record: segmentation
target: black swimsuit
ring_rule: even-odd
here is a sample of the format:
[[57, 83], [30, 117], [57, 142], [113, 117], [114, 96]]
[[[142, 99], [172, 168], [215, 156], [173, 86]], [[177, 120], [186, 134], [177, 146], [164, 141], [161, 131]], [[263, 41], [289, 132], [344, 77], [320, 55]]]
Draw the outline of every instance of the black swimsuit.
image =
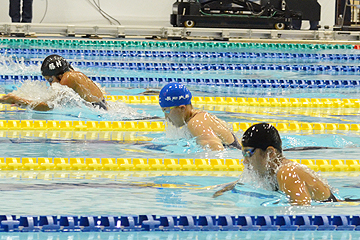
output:
[[326, 200], [320, 201], [323, 202], [338, 202], [338, 199], [334, 196], [332, 192], [330, 192], [330, 195], [328, 199]]
[[223, 144], [224, 147], [235, 148], [239, 149], [240, 151], [242, 148], [242, 147], [240, 143], [238, 141], [234, 133], [231, 132], [231, 134], [232, 134], [234, 138], [234, 142], [230, 144]]
[[333, 194], [332, 192], [330, 196], [327, 200], [321, 202], [360, 202], [360, 199], [359, 198], [355, 199], [351, 198], [344, 198], [344, 200], [338, 200]]
[[91, 104], [95, 107], [99, 107], [101, 109], [108, 110], [107, 107], [105, 99], [103, 99], [99, 102], [92, 102]]

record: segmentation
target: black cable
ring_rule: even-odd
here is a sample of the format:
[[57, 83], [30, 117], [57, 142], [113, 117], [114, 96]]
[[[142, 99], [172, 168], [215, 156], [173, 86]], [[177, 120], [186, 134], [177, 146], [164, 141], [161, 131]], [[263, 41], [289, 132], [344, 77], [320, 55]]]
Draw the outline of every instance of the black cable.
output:
[[105, 18], [105, 19], [109, 21], [108, 22], [112, 25], [116, 23], [113, 23], [111, 19], [112, 19], [117, 22], [117, 24], [121, 25], [119, 21], [111, 16], [101, 9], [100, 4], [100, 0], [99, 3], [96, 3], [95, 0], [91, 1], [92, 0], [86, 0]]
[[[93, 0], [94, 3], [91, 2], [91, 0], [87, 0], [106, 20], [108, 20], [111, 25], [115, 24], [110, 20], [113, 19], [118, 25], [121, 25], [121, 23], [116, 19], [111, 16], [103, 10], [101, 9], [100, 4], [100, 0], [98, 0], [98, 3], [95, 2], [95, 0]], [[46, 0], [46, 5], [44, 14], [40, 22], [41, 24], [46, 16], [48, 9], [48, 0]], [[110, 19], [108, 18], [112, 18]]]
[[100, 8], [96, 3], [95, 0], [93, 0], [93, 4], [97, 9], [100, 14], [106, 19], [110, 22], [111, 26], [112, 25], [114, 24], [111, 19], [110, 19], [104, 14]]
[[111, 25], [115, 24], [110, 20], [112, 19], [110, 19], [106, 16], [104, 14], [96, 3], [95, 0], [93, 0], [93, 4], [98, 11], [104, 18], [108, 20]]
[[97, 7], [89, 0], [87, 0], [90, 4], [92, 6], [106, 19], [108, 20], [110, 24], [113, 24], [110, 19], [109, 19], [101, 13]]
[[111, 16], [103, 10], [101, 9], [100, 4], [100, 0], [98, 0], [98, 4], [96, 4], [95, 0], [93, 0], [94, 3], [98, 8], [100, 12], [105, 14], [107, 16], [112, 19], [116, 22], [119, 24], [117, 25], [121, 25], [121, 24], [118, 20]]
[[40, 22], [41, 24], [44, 19], [47, 13], [48, 7], [48, 0], [46, 0], [46, 6], [44, 14]]
[[[101, 12], [102, 10], [105, 14], [118, 23], [118, 25], [121, 25], [120, 21], [119, 21], [110, 15], [106, 13], [106, 12], [101, 9]], [[99, 8], [100, 6], [100, 0], [98, 0], [99, 4]]]

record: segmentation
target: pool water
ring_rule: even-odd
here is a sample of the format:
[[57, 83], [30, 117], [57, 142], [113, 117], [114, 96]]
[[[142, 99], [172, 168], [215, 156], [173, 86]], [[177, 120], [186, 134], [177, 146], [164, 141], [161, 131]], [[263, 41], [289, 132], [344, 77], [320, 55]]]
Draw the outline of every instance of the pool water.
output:
[[[289, 205], [287, 198], [281, 193], [260, 189], [257, 185], [247, 184], [243, 186], [238, 186], [231, 192], [227, 192], [216, 198], [212, 198], [213, 194], [222, 187], [208, 187], [220, 184], [232, 182], [238, 179], [237, 173], [213, 172], [149, 172], [137, 173], [115, 172], [90, 172], [86, 173], [76, 172], [36, 172], [31, 173], [2, 173], [0, 181], [0, 191], [2, 191], [2, 208], [4, 212], [10, 212], [15, 215], [90, 215], [94, 216], [113, 215], [140, 215], [144, 214], [169, 215], [263, 215], [297, 215], [308, 214], [319, 215], [323, 214], [334, 215], [347, 213], [350, 215], [359, 211], [360, 203], [315, 203], [311, 206], [297, 207]], [[360, 197], [360, 177], [359, 173], [351, 174], [328, 173], [323, 175], [340, 198], [350, 197], [355, 199]]]
[[[237, 180], [241, 172], [100, 172], [55, 171], [43, 172], [1, 171], [0, 184], [2, 211], [9, 214], [20, 215], [98, 215], [150, 214], [159, 215], [225, 215], [295, 215], [304, 214], [351, 215], [359, 212], [359, 203], [315, 203], [311, 206], [301, 207], [290, 206], [285, 196], [279, 193], [266, 191], [250, 184], [243, 185], [217, 198], [211, 198], [216, 189], [207, 187]], [[91, 77], [143, 78], [150, 81], [136, 82], [98, 82], [109, 95], [140, 95], [149, 90], [157, 92], [164, 86], [165, 80], [184, 79], [200, 79], [202, 83], [214, 79], [301, 80], [358, 81], [359, 51], [351, 49], [314, 49], [310, 50], [294, 49], [271, 50], [264, 48], [241, 49], [187, 48], [163, 48], [160, 53], [151, 48], [140, 50], [135, 47], [107, 47], [86, 45], [75, 47], [68, 52], [63, 51], [65, 58], [74, 63], [74, 67]], [[212, 152], [197, 145], [195, 139], [188, 138], [186, 131], [173, 129], [170, 125], [165, 132], [87, 132], [82, 139], [77, 131], [60, 134], [49, 131], [40, 134], [35, 132], [0, 130], [0, 152], [2, 157], [30, 157], [151, 158], [199, 158], [242, 159], [240, 151], [231, 149], [220, 152]], [[69, 47], [47, 46], [10, 45], [2, 42], [0, 54], [0, 66], [1, 76], [19, 76], [23, 81], [0, 81], [0, 94], [14, 91], [23, 96], [45, 100], [61, 92], [66, 96], [66, 101], [53, 101], [55, 107], [53, 111], [44, 113], [20, 109], [4, 109], [0, 111], [0, 120], [125, 121], [152, 117], [164, 122], [163, 114], [158, 105], [126, 104], [119, 101], [109, 103], [111, 109], [107, 112], [89, 107], [75, 94], [61, 86], [50, 90], [45, 82], [31, 81], [39, 78], [39, 61], [46, 57], [45, 50], [63, 50]], [[196, 106], [209, 112], [228, 122], [286, 122], [291, 120], [314, 123], [360, 123], [358, 109], [354, 108], [300, 108], [205, 106]], [[8, 239], [116, 239], [248, 239], [259, 238], [296, 239], [357, 238], [358, 234], [354, 232], [310, 232], [305, 234], [270, 232], [247, 233], [243, 232], [177, 233], [144, 233], [86, 233], [43, 233], [3, 235]], [[318, 150], [296, 151], [285, 151], [285, 157], [292, 159], [359, 159], [360, 139], [357, 131], [295, 132], [281, 132], [284, 149], [309, 146], [326, 147]], [[284, 88], [242, 87], [211, 84], [197, 84], [193, 82], [188, 85], [194, 96], [230, 97], [341, 98], [358, 98], [360, 87], [317, 88], [313, 87]], [[339, 197], [360, 198], [360, 177], [357, 172], [323, 173], [322, 173]], [[159, 69], [134, 68], [139, 63], [165, 65]], [[106, 50], [122, 50], [120, 55], [100, 55]], [[182, 65], [184, 69], [170, 70], [171, 64]], [[265, 66], [281, 66], [278, 70], [260, 69]], [[123, 67], [104, 65], [103, 63], [124, 63]], [[225, 54], [234, 54], [242, 57], [224, 58]], [[338, 71], [339, 66], [351, 67], [345, 71]], [[242, 64], [242, 70], [228, 68]], [[241, 139], [242, 130], [235, 133]], [[295, 70], [304, 66], [309, 70]], [[315, 71], [308, 66], [318, 67]]]

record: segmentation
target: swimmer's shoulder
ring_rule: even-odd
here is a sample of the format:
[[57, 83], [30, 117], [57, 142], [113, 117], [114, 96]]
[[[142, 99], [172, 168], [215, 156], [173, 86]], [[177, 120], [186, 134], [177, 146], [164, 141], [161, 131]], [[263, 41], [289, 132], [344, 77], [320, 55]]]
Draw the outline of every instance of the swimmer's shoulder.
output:
[[80, 79], [85, 77], [88, 78], [85, 74], [79, 71], [72, 70], [72, 71], [65, 72], [63, 75], [62, 80], [65, 79], [73, 80], [76, 79]]
[[[281, 171], [280, 175], [284, 175], [285, 176], [291, 174], [292, 176], [296, 176], [305, 181], [313, 180], [317, 180], [319, 178], [318, 177], [313, 170], [312, 170], [305, 165], [295, 162], [288, 160], [279, 168], [279, 172]], [[278, 172], [278, 176], [279, 178], [279, 174]]]
[[194, 113], [194, 114], [187, 123], [187, 126], [191, 133], [196, 136], [202, 134], [204, 130], [210, 128], [209, 121], [206, 121], [206, 117], [205, 116], [206, 112], [197, 110]]
[[279, 178], [281, 175], [296, 174], [303, 171], [301, 164], [291, 161], [285, 158], [283, 162], [277, 170], [277, 174]]
[[71, 88], [73, 88], [81, 85], [88, 81], [92, 81], [83, 73], [78, 71], [73, 70], [64, 73], [61, 79], [60, 84], [65, 85]]
[[207, 112], [199, 110], [195, 110], [192, 114], [192, 116], [189, 121], [188, 124], [194, 122], [201, 120], [204, 120], [206, 115], [207, 114], [208, 114]]

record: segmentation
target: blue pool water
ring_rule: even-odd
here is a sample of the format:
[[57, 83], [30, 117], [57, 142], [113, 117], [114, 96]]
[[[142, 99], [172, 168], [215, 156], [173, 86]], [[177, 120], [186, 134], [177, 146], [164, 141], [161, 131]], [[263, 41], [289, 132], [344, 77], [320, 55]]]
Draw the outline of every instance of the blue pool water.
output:
[[[28, 136], [26, 131], [24, 132], [19, 132], [14, 136], [10, 135], [0, 138], [0, 148], [2, 156], [9, 157], [90, 157], [103, 158], [107, 157], [116, 158], [120, 157], [129, 158], [208, 158], [233, 158], [237, 159], [242, 158], [241, 153], [235, 149], [228, 149], [222, 152], [212, 152], [201, 148], [195, 143], [195, 139], [169, 139], [164, 136], [165, 133], [139, 133], [134, 135], [150, 137], [150, 141], [127, 140], [119, 140], [103, 139], [97, 135], [97, 139], [68, 139], [75, 133], [54, 139]], [[357, 135], [353, 134], [323, 134], [309, 135], [284, 133], [282, 136], [284, 149], [299, 147], [327, 147], [333, 149], [324, 149], [300, 151], [289, 151], [285, 152], [287, 157], [293, 159], [358, 159], [359, 149], [360, 142]], [[241, 137], [241, 133], [237, 133], [237, 137]], [[47, 135], [52, 134], [48, 131]]]
[[[120, 216], [149, 214], [164, 215], [264, 215], [299, 215], [308, 214], [319, 215], [323, 214], [332, 215], [346, 214], [351, 215], [358, 212], [360, 208], [360, 203], [314, 203], [313, 206], [297, 207], [291, 206], [285, 196], [280, 193], [260, 189], [257, 184], [247, 184], [243, 186], [237, 186], [233, 192], [227, 192], [216, 198], [211, 198], [215, 191], [222, 187], [207, 188], [216, 184], [227, 183], [239, 179], [235, 172], [230, 174], [211, 172], [184, 173], [158, 172], [147, 173], [101, 172], [80, 173], [74, 172], [54, 172], [45, 174], [41, 172], [27, 173], [18, 173], [10, 172], [1, 175], [0, 186], [3, 212], [10, 213], [18, 216], [23, 215], [73, 215], [84, 216], [89, 215], [93, 216], [116, 215]], [[339, 198], [349, 197], [354, 198], [360, 198], [360, 177], [359, 173], [347, 175], [343, 174], [325, 173], [323, 175], [334, 189]]]
[[[250, 185], [239, 187], [236, 192], [229, 192], [216, 199], [210, 198], [216, 189], [207, 190], [203, 187], [237, 180], [238, 175], [213, 172], [184, 173], [140, 172], [123, 173], [119, 172], [95, 172], [90, 174], [69, 172], [50, 172], [51, 180], [44, 180], [44, 173], [0, 172], [0, 187], [3, 212], [18, 215], [89, 215], [154, 214], [177, 215], [228, 214], [233, 215], [248, 214], [252, 215], [341, 214], [359, 213], [359, 204], [322, 203], [307, 207], [291, 207], [283, 195], [259, 189]], [[134, 51], [115, 56], [102, 56], [89, 46], [82, 52], [73, 51], [64, 55], [69, 61], [88, 63], [88, 66], [79, 64], [74, 66], [91, 77], [99, 77], [171, 79], [183, 78], [196, 79], [251, 79], [264, 80], [268, 79], [301, 80], [358, 81], [359, 71], [291, 70], [255, 70], [254, 66], [269, 64], [288, 66], [302, 66], [306, 65], [359, 67], [357, 50], [307, 50], [309, 55], [303, 55], [303, 50], [290, 50], [278, 51], [262, 49], [242, 49], [230, 51], [239, 55], [249, 54], [253, 57], [224, 58], [212, 52], [222, 55], [231, 50], [197, 49], [196, 54], [190, 49], [162, 49], [163, 57], [149, 48], [141, 52], [137, 49], [119, 49], [123, 51]], [[25, 132], [0, 131], [0, 155], [6, 157], [52, 157], [175, 158], [242, 158], [238, 150], [229, 149], [223, 152], [210, 152], [197, 146], [194, 139], [178, 138], [173, 135], [186, 133], [169, 129], [165, 132], [137, 132], [125, 133], [140, 137], [148, 137], [150, 141], [120, 141], [100, 136], [89, 139], [77, 139], [74, 134], [52, 138], [50, 131], [44, 136], [34, 136]], [[73, 93], [65, 92], [69, 102], [57, 105], [54, 111], [45, 113], [17, 110], [0, 111], [0, 120], [17, 119], [105, 121], [119, 121], [136, 119], [144, 117], [159, 117], [158, 121], [163, 121], [163, 113], [157, 105], [125, 104], [120, 102], [110, 103], [110, 112], [87, 108]], [[68, 235], [57, 233], [36, 233], [29, 235], [18, 233], [6, 235], [7, 239], [70, 239], [113, 239], [117, 238], [136, 239], [181, 239], [185, 238], [210, 239], [229, 239], [276, 238], [280, 239], [307, 238], [313, 239], [334, 238], [348, 239], [358, 237], [356, 233], [313, 232], [302, 235], [295, 233], [216, 233], [124, 233], [121, 237], [115, 233], [72, 233]], [[277, 122], [287, 120], [296, 120], [304, 122], [347, 123], [360, 123], [358, 109], [289, 109], [250, 107], [240, 107], [235, 109], [217, 108], [205, 109], [228, 122]], [[360, 138], [357, 132], [338, 132], [332, 133], [281, 133], [284, 148], [311, 146], [332, 147], [328, 149], [284, 152], [288, 158], [301, 159], [359, 159]], [[188, 84], [194, 96], [270, 97], [303, 98], [358, 98], [360, 87], [314, 88], [287, 88], [235, 87], [200, 84]], [[40, 61], [47, 55], [14, 51], [25, 46], [2, 46], [2, 49], [14, 49], [0, 52], [0, 70], [2, 76], [22, 76], [24, 81], [0, 81], [0, 93], [17, 92], [26, 96], [42, 94], [44, 98], [48, 97], [45, 82], [35, 86], [29, 81], [39, 75], [39, 65], [28, 61]], [[120, 63], [197, 64], [223, 64], [227, 66], [234, 64], [251, 64], [253, 69], [234, 70], [210, 69], [179, 70], [159, 69], [138, 69], [97, 66], [104, 61]], [[322, 173], [340, 197], [350, 196], [360, 198], [360, 179], [358, 173]], [[138, 95], [147, 90], [159, 91], [165, 82], [100, 82], [106, 92], [112, 95]], [[159, 187], [142, 187], [142, 183], [159, 184], [174, 184], [175, 188]], [[76, 105], [68, 105], [74, 99], [78, 100]], [[180, 51], [179, 57], [173, 57], [175, 51]], [[239, 131], [235, 134], [240, 138], [243, 132]]]

